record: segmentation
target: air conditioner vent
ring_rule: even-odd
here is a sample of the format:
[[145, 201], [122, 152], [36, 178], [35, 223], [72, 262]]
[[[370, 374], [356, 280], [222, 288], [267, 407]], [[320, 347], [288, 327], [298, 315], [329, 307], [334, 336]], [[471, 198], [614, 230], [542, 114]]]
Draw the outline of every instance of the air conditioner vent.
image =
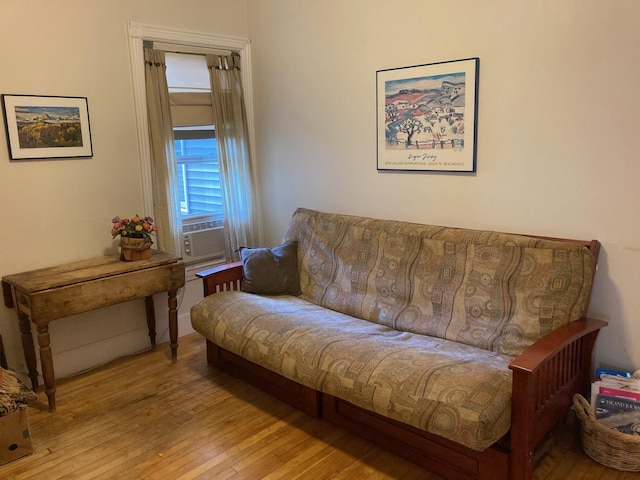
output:
[[204, 262], [212, 259], [224, 257], [225, 253], [224, 236], [224, 229], [221, 221], [214, 221], [210, 222], [203, 222], [186, 225], [183, 225], [183, 258], [186, 264], [190, 264]]
[[183, 225], [183, 233], [198, 232], [196, 231], [209, 230], [223, 226], [222, 220], [217, 220], [215, 221], [207, 221], [190, 224]]

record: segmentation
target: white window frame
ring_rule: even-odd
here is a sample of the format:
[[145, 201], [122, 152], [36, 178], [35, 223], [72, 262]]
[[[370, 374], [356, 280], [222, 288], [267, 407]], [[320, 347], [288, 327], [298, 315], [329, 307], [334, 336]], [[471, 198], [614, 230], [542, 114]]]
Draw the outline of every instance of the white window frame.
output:
[[130, 21], [128, 25], [129, 51], [133, 89], [133, 94], [138, 144], [138, 157], [141, 174], [144, 212], [154, 212], [153, 203], [151, 166], [145, 86], [145, 76], [143, 42], [149, 41], [175, 45], [185, 48], [220, 50], [229, 50], [240, 54], [243, 92], [247, 118], [247, 125], [251, 152], [253, 174], [256, 179], [255, 154], [254, 121], [251, 74], [250, 42], [247, 38], [213, 35], [197, 32], [144, 24]]

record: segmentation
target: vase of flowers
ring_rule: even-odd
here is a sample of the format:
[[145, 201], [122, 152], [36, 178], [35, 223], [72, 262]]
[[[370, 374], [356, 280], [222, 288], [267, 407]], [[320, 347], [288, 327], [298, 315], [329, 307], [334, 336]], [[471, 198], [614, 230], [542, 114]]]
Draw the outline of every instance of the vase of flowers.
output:
[[142, 217], [137, 214], [131, 218], [125, 218], [117, 216], [112, 219], [112, 223], [111, 234], [113, 239], [120, 235], [120, 247], [121, 251], [120, 260], [129, 261], [148, 259], [152, 256], [151, 247], [153, 243], [151, 235], [158, 230], [157, 226], [153, 225], [153, 218], [148, 216]]

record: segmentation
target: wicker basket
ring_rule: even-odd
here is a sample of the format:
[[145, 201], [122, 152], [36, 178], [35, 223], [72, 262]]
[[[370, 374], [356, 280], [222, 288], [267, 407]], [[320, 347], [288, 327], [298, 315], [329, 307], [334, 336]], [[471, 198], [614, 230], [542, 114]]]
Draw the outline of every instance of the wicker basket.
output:
[[575, 394], [573, 398], [576, 414], [581, 424], [581, 433], [583, 449], [588, 456], [605, 466], [623, 471], [640, 471], [640, 436], [623, 433], [607, 427], [598, 422], [589, 403], [581, 394]]
[[120, 245], [121, 251], [120, 260], [127, 261], [132, 261], [148, 259], [152, 257], [152, 252], [151, 248], [152, 244], [151, 240], [143, 238], [139, 238], [125, 237], [121, 236], [120, 241]]

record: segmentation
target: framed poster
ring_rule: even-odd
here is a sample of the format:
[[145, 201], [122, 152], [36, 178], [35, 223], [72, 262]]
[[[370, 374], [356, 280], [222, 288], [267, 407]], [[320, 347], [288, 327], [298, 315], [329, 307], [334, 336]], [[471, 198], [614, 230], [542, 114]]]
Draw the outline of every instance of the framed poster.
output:
[[11, 95], [3, 94], [2, 101], [10, 158], [14, 160], [64, 158], [77, 157], [92, 157], [92, 149], [87, 98], [83, 97], [44, 96], [26, 95]]
[[376, 71], [377, 90], [377, 169], [381, 171], [423, 171], [476, 172], [477, 109], [479, 57]]

